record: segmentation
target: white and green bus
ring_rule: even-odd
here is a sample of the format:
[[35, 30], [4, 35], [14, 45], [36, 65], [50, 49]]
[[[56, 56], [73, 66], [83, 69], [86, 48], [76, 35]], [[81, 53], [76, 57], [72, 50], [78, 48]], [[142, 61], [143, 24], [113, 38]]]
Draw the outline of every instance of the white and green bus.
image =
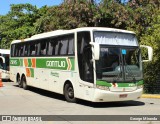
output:
[[7, 80], [11, 79], [10, 78], [9, 71], [9, 60], [10, 50], [6, 49], [0, 49], [0, 68], [1, 78]]
[[[140, 48], [134, 32], [116, 29], [107, 28], [89, 27], [79, 28], [71, 30], [59, 30], [35, 35], [27, 39], [21, 40], [16, 40], [11, 43], [10, 71], [10, 78], [19, 84], [19, 87], [23, 87], [25, 89], [30, 86], [43, 89], [57, 93], [63, 94], [68, 102], [75, 102], [77, 98], [82, 99], [89, 101], [95, 102], [118, 101], [134, 100], [135, 99], [140, 98], [143, 88], [143, 81], [142, 62]], [[142, 46], [147, 48], [148, 52], [148, 60], [143, 61], [151, 61], [152, 57], [152, 48], [148, 46]]]

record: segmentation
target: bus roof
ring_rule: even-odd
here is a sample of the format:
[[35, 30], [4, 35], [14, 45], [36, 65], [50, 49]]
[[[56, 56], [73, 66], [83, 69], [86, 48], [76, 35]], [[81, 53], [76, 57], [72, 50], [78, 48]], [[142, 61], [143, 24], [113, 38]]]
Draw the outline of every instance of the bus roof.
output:
[[6, 49], [0, 49], [0, 54], [10, 54], [10, 50]]
[[104, 31], [117, 32], [126, 33], [135, 34], [134, 32], [125, 30], [117, 29], [113, 28], [97, 27], [81, 27], [83, 28], [79, 28], [68, 30], [57, 30], [43, 33], [34, 35], [32, 37], [20, 40], [16, 40], [12, 41], [12, 42], [11, 44], [25, 41], [29, 41], [39, 39], [50, 37], [55, 36], [68, 34], [76, 32], [85, 31]]

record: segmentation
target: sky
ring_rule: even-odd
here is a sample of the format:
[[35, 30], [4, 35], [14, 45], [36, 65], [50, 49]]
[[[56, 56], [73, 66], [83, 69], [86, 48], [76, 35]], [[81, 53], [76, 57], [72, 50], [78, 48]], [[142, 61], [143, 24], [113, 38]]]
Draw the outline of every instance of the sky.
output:
[[7, 14], [10, 10], [10, 4], [22, 4], [29, 3], [33, 5], [35, 5], [39, 8], [41, 8], [41, 7], [46, 5], [49, 6], [57, 5], [61, 4], [63, 0], [0, 0], [0, 15], [4, 15]]

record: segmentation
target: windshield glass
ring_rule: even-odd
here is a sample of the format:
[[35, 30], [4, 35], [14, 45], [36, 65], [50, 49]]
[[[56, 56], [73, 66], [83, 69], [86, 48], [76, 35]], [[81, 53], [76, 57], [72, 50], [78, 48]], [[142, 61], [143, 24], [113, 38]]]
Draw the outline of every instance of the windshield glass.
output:
[[123, 76], [122, 78], [122, 73], [121, 73], [122, 71], [120, 57], [120, 50], [119, 48], [115, 48], [111, 47], [110, 48], [105, 46], [101, 46], [100, 51], [100, 58], [97, 62], [96, 60], [96, 70], [97, 78], [100, 80], [106, 80], [110, 81], [117, 80], [122, 80]]
[[[139, 48], [125, 48], [127, 49], [122, 49], [122, 56], [124, 68], [124, 72], [125, 80], [141, 80], [142, 78], [142, 70], [141, 59], [140, 52]], [[123, 52], [124, 50], [124, 54]]]
[[142, 78], [142, 73], [141, 60], [140, 53], [138, 47], [128, 47], [112, 46], [107, 46], [101, 45], [100, 48], [100, 59], [96, 61], [96, 71], [97, 79], [99, 80], [103, 80], [111, 82], [119, 82], [132, 81], [141, 80]]

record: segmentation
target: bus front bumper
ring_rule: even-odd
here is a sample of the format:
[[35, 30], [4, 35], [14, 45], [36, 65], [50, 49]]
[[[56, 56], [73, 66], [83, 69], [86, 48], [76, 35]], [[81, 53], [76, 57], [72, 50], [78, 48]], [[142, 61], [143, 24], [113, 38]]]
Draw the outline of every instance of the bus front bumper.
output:
[[139, 99], [141, 97], [143, 90], [143, 88], [141, 88], [134, 91], [130, 92], [116, 92], [108, 91], [97, 89], [95, 89], [95, 92], [93, 102], [104, 102], [119, 101], [126, 101]]

